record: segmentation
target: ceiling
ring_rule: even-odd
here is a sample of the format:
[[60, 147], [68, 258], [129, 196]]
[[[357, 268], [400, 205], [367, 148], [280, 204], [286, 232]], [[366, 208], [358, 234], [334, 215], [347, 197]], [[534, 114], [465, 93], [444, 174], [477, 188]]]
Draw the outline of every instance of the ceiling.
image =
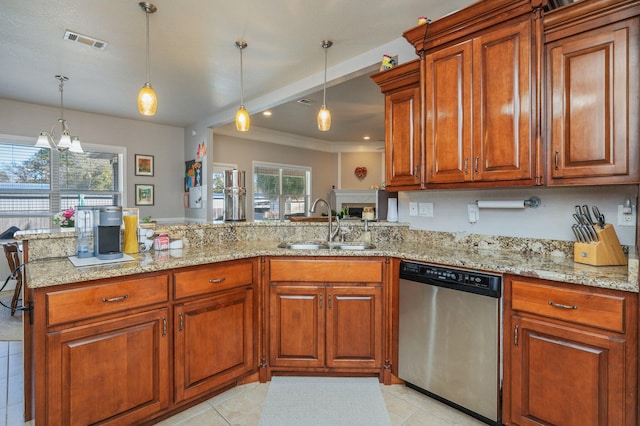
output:
[[[3, 71], [0, 75], [0, 98], [58, 107], [60, 100], [56, 73], [70, 77], [64, 88], [64, 108], [183, 127], [205, 120], [207, 126], [214, 127], [230, 123], [240, 102], [240, 55], [234, 41], [245, 40], [249, 46], [243, 51], [244, 71], [244, 102], [252, 117], [252, 126], [333, 142], [360, 142], [366, 134], [374, 141], [384, 140], [384, 104], [379, 89], [368, 77], [376, 68], [386, 50], [400, 42], [402, 33], [416, 24], [420, 15], [436, 19], [470, 4], [471, 0], [409, 0], [398, 2], [386, 0], [315, 1], [283, 0], [260, 1], [256, 0], [214, 1], [192, 0], [155, 0], [158, 11], [150, 16], [150, 79], [159, 99], [158, 111], [154, 117], [143, 117], [137, 112], [136, 97], [145, 80], [145, 14], [136, 0], [49, 0], [45, 2], [18, 0], [3, 0], [0, 4], [0, 55]], [[328, 77], [327, 104], [332, 112], [333, 123], [330, 132], [317, 131], [315, 117], [322, 102], [322, 86], [324, 75], [324, 53], [320, 43], [327, 38], [335, 43], [328, 51]], [[108, 42], [103, 50], [63, 39], [66, 30]], [[260, 114], [265, 109], [271, 109], [273, 114], [269, 119]], [[302, 97], [313, 103], [307, 107], [297, 102]]]

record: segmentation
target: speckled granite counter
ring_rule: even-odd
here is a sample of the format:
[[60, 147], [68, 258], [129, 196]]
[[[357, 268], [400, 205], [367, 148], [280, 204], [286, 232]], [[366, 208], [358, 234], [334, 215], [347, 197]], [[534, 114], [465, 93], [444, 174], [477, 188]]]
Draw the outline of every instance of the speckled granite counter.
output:
[[[67, 258], [75, 253], [75, 235], [50, 231], [22, 232], [15, 237], [27, 241], [30, 262], [26, 269], [28, 286], [34, 288], [136, 274], [258, 256], [388, 256], [466, 268], [518, 275], [633, 292], [638, 292], [638, 259], [633, 249], [628, 266], [596, 267], [573, 262], [572, 242], [542, 240], [409, 230], [408, 225], [379, 223], [371, 225], [375, 249], [364, 251], [338, 250], [294, 250], [277, 248], [278, 242], [285, 241], [322, 239], [326, 232], [326, 225], [314, 223], [266, 223], [175, 225], [161, 227], [163, 231], [183, 234], [185, 244], [182, 249], [134, 254], [133, 261], [95, 266], [75, 267]], [[361, 224], [343, 224], [347, 241], [358, 241], [361, 234]]]

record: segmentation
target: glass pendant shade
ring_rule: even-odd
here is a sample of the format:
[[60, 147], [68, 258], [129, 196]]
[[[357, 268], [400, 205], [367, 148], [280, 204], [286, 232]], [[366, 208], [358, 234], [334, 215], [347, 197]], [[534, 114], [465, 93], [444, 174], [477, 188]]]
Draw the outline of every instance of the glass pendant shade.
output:
[[330, 110], [325, 106], [327, 105], [323, 105], [319, 111], [317, 118], [318, 129], [321, 131], [326, 131], [330, 130], [331, 124], [331, 115]]
[[45, 132], [41, 132], [37, 140], [35, 147], [42, 148], [51, 148], [47, 134]]
[[152, 116], [156, 113], [157, 107], [157, 96], [150, 83], [146, 82], [139, 92], [138, 95], [138, 107], [140, 114], [147, 116]]
[[70, 152], [78, 153], [82, 153], [84, 152], [81, 146], [81, 145], [80, 141], [78, 137], [72, 137], [71, 140], [71, 145], [69, 149]]
[[238, 110], [236, 114], [235, 119], [236, 127], [238, 131], [245, 132], [249, 130], [250, 126], [250, 117], [248, 112], [242, 104]]
[[60, 140], [57, 145], [59, 149], [67, 149], [71, 147], [71, 138], [67, 130], [65, 130], [62, 134]]

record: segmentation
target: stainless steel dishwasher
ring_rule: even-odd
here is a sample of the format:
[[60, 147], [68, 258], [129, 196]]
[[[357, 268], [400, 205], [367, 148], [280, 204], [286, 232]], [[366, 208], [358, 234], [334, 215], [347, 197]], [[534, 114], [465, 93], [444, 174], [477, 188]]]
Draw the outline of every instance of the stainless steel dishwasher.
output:
[[409, 386], [464, 412], [488, 424], [501, 425], [501, 336], [502, 312], [501, 301], [502, 277], [498, 275], [403, 260], [400, 267], [399, 296], [399, 351], [398, 374]]

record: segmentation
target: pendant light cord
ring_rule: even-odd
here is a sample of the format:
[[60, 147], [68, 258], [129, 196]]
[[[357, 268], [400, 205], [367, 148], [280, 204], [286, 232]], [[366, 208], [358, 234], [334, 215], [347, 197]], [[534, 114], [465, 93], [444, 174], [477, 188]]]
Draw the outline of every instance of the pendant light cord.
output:
[[240, 64], [241, 84], [241, 103], [240, 101], [241, 106], [244, 106], [243, 97], [244, 88], [243, 87], [243, 51], [244, 47], [240, 47]]
[[150, 82], [150, 75], [149, 54], [149, 11], [145, 9], [146, 23], [146, 82]]
[[60, 115], [61, 117], [61, 121], [63, 124], [63, 131], [64, 129], [64, 112], [63, 93], [63, 89], [64, 79], [61, 75], [59, 79], [60, 81], [59, 85], [60, 99], [60, 107], [61, 111]]
[[325, 55], [324, 72], [323, 96], [323, 106], [327, 105], [326, 104], [326, 92], [327, 72], [327, 51], [328, 47], [327, 45], [323, 45]]

